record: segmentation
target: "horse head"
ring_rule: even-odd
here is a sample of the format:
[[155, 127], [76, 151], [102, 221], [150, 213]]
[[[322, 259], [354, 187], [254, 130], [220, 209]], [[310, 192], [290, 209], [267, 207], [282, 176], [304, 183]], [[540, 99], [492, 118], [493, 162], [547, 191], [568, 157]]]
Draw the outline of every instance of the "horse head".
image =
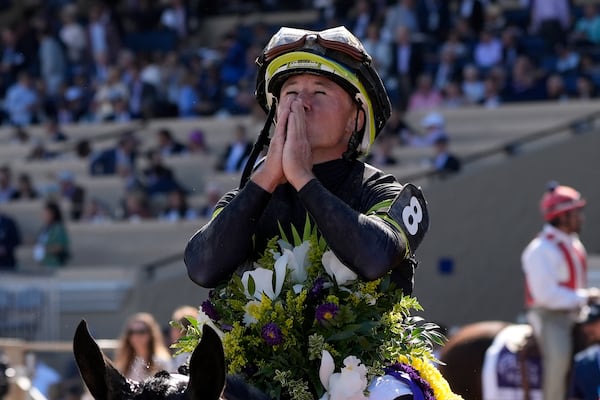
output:
[[189, 367], [189, 377], [164, 371], [159, 372], [152, 377], [140, 382], [135, 382], [124, 377], [114, 366], [110, 360], [106, 357], [88, 331], [86, 322], [82, 320], [78, 326], [73, 341], [74, 356], [81, 375], [92, 396], [97, 400], [144, 400], [148, 399], [165, 400], [218, 400], [223, 392], [226, 380], [226, 373], [223, 349], [220, 339], [214, 330], [207, 325], [203, 327], [202, 339], [192, 354]]

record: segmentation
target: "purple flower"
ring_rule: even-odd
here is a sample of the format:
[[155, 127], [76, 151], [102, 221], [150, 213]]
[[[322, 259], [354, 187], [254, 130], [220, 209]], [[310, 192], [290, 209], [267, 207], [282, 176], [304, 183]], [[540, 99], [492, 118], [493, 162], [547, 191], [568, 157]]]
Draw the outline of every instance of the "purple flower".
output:
[[326, 303], [318, 306], [315, 313], [315, 317], [317, 321], [321, 323], [332, 320], [337, 314], [339, 310], [339, 308], [336, 304], [332, 303]]
[[283, 340], [283, 338], [281, 330], [276, 323], [266, 323], [262, 328], [261, 333], [262, 337], [268, 345], [274, 346], [280, 344]]
[[415, 388], [408, 384], [412, 387], [415, 399], [419, 398], [423, 398], [425, 400], [435, 400], [433, 389], [429, 383], [429, 382], [422, 378], [419, 372], [413, 367], [409, 365], [401, 363], [396, 363], [389, 366], [384, 369], [386, 374], [396, 377], [398, 379], [402, 380], [400, 377], [400, 373], [404, 373], [408, 375], [413, 384], [417, 386], [422, 392], [422, 396], [415, 394]]
[[219, 320], [219, 316], [215, 308], [212, 303], [208, 300], [205, 300], [201, 305], [202, 310], [210, 319], [214, 321], [218, 321]]
[[308, 294], [308, 297], [312, 299], [316, 299], [322, 294], [324, 287], [324, 282], [325, 282], [324, 278], [320, 277], [318, 277], [314, 282]]

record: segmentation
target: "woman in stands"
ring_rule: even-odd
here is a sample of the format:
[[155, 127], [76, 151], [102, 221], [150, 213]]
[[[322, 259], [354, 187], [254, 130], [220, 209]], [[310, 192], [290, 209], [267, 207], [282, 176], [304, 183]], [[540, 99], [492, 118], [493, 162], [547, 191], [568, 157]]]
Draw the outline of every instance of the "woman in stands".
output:
[[45, 203], [43, 213], [43, 225], [38, 235], [36, 245], [34, 248], [34, 259], [41, 265], [49, 267], [57, 267], [64, 266], [67, 262], [70, 256], [69, 236], [63, 221], [62, 213], [58, 204], [52, 200]]
[[153, 316], [148, 313], [136, 313], [129, 318], [121, 335], [116, 353], [115, 365], [120, 372], [126, 377], [136, 381], [140, 381], [153, 375], [160, 370], [171, 371], [171, 356], [165, 344], [159, 325]]

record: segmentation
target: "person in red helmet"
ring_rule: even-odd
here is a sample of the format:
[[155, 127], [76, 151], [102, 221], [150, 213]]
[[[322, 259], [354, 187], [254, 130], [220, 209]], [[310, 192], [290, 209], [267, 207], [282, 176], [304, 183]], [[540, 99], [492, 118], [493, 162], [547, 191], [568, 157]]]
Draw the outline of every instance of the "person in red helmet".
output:
[[600, 291], [596, 288], [587, 288], [586, 270], [587, 258], [585, 249], [579, 237], [583, 221], [583, 209], [586, 203], [579, 192], [568, 186], [552, 182], [540, 200], [540, 210], [545, 223], [541, 232], [528, 244], [521, 256], [522, 267], [525, 274], [527, 317], [531, 325], [543, 356], [543, 399], [548, 400], [564, 400], [566, 396], [568, 377], [572, 356], [572, 329], [581, 312], [587, 304], [598, 300]]

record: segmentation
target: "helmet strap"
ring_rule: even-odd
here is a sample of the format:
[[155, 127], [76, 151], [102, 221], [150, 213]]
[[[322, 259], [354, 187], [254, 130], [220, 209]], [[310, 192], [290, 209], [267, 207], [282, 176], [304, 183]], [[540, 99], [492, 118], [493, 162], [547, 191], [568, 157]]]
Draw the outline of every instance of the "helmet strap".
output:
[[269, 135], [276, 113], [276, 104], [274, 103], [271, 107], [267, 116], [266, 122], [259, 135], [246, 162], [240, 181], [239, 188], [242, 189], [249, 179], [257, 159], [263, 148], [269, 145], [270, 140]]
[[359, 121], [359, 116], [361, 112], [365, 114], [361, 101], [357, 99], [357, 108], [355, 120], [355, 124], [354, 129], [350, 137], [347, 150], [343, 154], [342, 156], [344, 160], [351, 161], [355, 160], [359, 155], [358, 148], [362, 142], [366, 127], [366, 114], [362, 128], [359, 129], [358, 125]]

